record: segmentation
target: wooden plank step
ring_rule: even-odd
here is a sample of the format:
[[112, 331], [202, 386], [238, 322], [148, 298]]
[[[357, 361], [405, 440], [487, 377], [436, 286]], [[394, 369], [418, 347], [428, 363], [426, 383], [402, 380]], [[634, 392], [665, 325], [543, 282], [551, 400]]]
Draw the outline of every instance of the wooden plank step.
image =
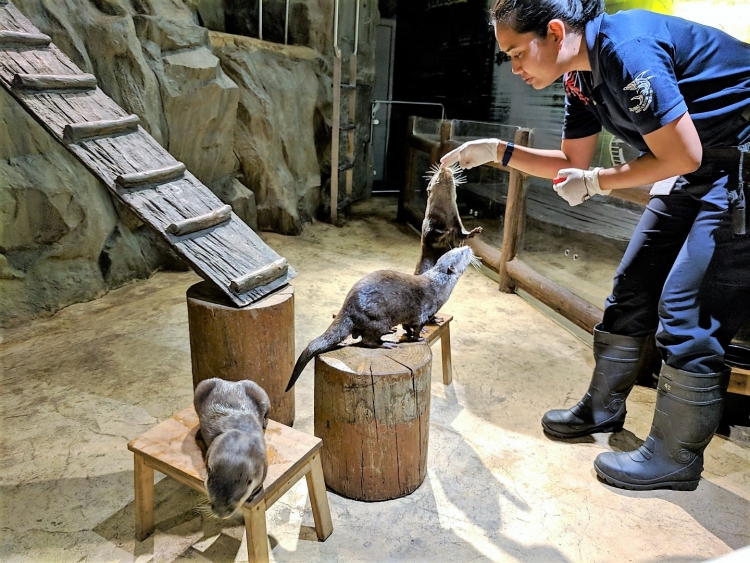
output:
[[168, 233], [178, 236], [186, 235], [210, 228], [223, 223], [231, 219], [232, 208], [228, 204], [217, 209], [202, 215], [186, 219], [182, 221], [171, 223], [166, 229]]
[[46, 47], [50, 44], [51, 39], [48, 35], [40, 33], [34, 33], [4, 30], [0, 30], [0, 47], [4, 48], [13, 47]]
[[185, 164], [178, 162], [174, 164], [164, 167], [141, 172], [136, 172], [118, 175], [115, 181], [116, 184], [122, 188], [130, 189], [150, 185], [161, 184], [171, 182], [182, 178], [186, 171]]
[[66, 125], [63, 130], [63, 139], [68, 142], [74, 143], [94, 138], [114, 135], [137, 130], [139, 122], [139, 117], [132, 114], [123, 118], [108, 120], [74, 123]]
[[68, 90], [85, 91], [94, 90], [98, 84], [95, 76], [90, 74], [62, 75], [30, 74], [21, 74], [19, 73], [14, 75], [12, 82], [12, 88], [16, 90], [49, 91], [47, 90]]
[[341, 83], [341, 89], [346, 90], [356, 90], [357, 85], [355, 84], [345, 83]]
[[355, 129], [357, 124], [353, 123], [346, 123], [348, 124], [344, 124], [340, 125], [340, 130], [343, 131], [350, 131]]
[[280, 258], [271, 264], [237, 278], [230, 282], [230, 290], [236, 294], [241, 294], [286, 275], [288, 270], [288, 264], [286, 258]]

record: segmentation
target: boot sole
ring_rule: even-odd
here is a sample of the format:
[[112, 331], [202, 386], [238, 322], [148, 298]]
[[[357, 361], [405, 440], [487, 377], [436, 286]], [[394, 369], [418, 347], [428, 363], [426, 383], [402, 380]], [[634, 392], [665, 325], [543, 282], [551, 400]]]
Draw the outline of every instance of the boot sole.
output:
[[603, 433], [618, 432], [623, 430], [624, 423], [607, 424], [569, 433], [563, 433], [550, 428], [542, 421], [543, 431], [554, 437], [564, 439], [569, 439], [587, 436], [596, 433]]
[[688, 481], [666, 481], [657, 483], [645, 484], [634, 484], [618, 480], [604, 473], [594, 464], [594, 468], [597, 474], [602, 480], [611, 485], [622, 489], [642, 491], [661, 489], [671, 489], [677, 491], [693, 491], [697, 489], [700, 480]]

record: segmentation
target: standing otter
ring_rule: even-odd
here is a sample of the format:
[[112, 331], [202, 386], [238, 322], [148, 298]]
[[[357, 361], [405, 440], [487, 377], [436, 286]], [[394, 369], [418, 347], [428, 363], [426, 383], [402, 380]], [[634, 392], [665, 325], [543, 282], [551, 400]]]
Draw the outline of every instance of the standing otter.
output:
[[206, 487], [212, 513], [221, 518], [228, 518], [251, 496], [261, 488], [267, 472], [267, 462], [264, 435], [270, 403], [267, 393], [254, 382], [247, 380], [233, 382], [215, 378], [201, 381], [195, 389], [194, 406], [199, 418], [201, 436], [207, 447], [205, 456], [207, 473]]
[[367, 275], [355, 283], [347, 295], [340, 311], [332, 323], [322, 335], [312, 341], [299, 356], [286, 390], [290, 390], [309, 361], [316, 355], [332, 350], [350, 334], [355, 338], [362, 336], [361, 346], [378, 347], [385, 344], [379, 338], [390, 332], [392, 327], [401, 324], [411, 340], [417, 340], [424, 325], [447, 301], [459, 278], [469, 265], [477, 260], [469, 247], [460, 247], [452, 250], [443, 255], [432, 268], [420, 275], [412, 275], [390, 270], [380, 270]]
[[451, 249], [461, 246], [469, 239], [482, 232], [482, 227], [478, 227], [469, 232], [463, 226], [456, 203], [456, 186], [466, 181], [460, 174], [460, 169], [457, 164], [450, 167], [442, 168], [438, 165], [433, 166], [429, 183], [427, 188], [428, 196], [424, 219], [422, 224], [421, 243], [421, 254], [414, 274], [421, 274], [431, 268], [442, 255]]

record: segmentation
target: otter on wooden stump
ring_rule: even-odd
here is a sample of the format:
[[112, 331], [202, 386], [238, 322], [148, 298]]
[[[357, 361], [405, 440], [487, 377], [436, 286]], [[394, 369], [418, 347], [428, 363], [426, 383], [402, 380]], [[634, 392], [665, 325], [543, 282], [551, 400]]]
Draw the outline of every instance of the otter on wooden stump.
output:
[[420, 486], [426, 475], [430, 403], [431, 350], [426, 342], [401, 343], [395, 348], [368, 348], [348, 346], [317, 356], [315, 364], [314, 417], [314, 435], [323, 439], [322, 462], [326, 485], [343, 496], [357, 500], [376, 501], [398, 498], [409, 494]]
[[479, 262], [469, 247], [460, 247], [443, 254], [434, 266], [421, 275], [412, 275], [390, 270], [382, 270], [371, 273], [356, 282], [347, 295], [339, 313], [325, 332], [311, 342], [300, 355], [296, 363], [286, 391], [291, 389], [307, 364], [314, 356], [334, 349], [350, 335], [355, 338], [362, 337], [361, 346], [368, 347], [393, 346], [382, 342], [381, 337], [390, 333], [395, 326], [402, 325], [410, 339], [417, 341], [424, 326], [447, 301], [459, 278], [470, 264]]

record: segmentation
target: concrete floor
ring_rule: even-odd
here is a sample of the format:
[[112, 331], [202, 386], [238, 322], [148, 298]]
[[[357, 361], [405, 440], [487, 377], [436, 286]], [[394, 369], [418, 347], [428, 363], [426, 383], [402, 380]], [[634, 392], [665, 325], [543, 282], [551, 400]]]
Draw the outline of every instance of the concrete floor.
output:
[[[360, 503], [329, 493], [334, 531], [325, 543], [316, 542], [304, 479], [274, 505], [267, 515], [273, 561], [369, 561], [680, 562], [708, 560], [750, 544], [750, 428], [733, 427], [729, 437], [716, 436], [707, 450], [704, 478], [696, 492], [628, 492], [610, 488], [597, 480], [591, 465], [599, 451], [633, 449], [649, 432], [656, 392], [637, 386], [630, 400], [626, 431], [561, 443], [544, 437], [539, 420], [546, 409], [574, 404], [585, 391], [593, 364], [589, 347], [517, 296], [498, 293], [496, 283], [472, 269], [463, 276], [444, 311], [455, 315], [452, 329], [454, 384], [443, 387], [439, 352], [434, 356], [428, 474], [422, 486], [409, 497], [380, 503]], [[141, 544], [133, 539], [132, 457], [126, 442], [191, 403], [192, 393], [185, 290], [199, 279], [193, 273], [160, 273], [145, 281], [131, 284], [93, 302], [71, 306], [49, 319], [5, 332], [0, 346], [2, 423], [0, 560], [4, 562], [143, 561], [246, 561], [242, 522], [222, 522], [202, 516], [196, 509], [200, 496], [168, 478], [156, 483], [156, 533]], [[264, 233], [263, 238], [296, 267], [296, 350], [324, 330], [354, 281], [375, 269], [390, 268], [412, 272], [420, 247], [415, 233], [395, 223], [395, 201], [377, 200], [360, 205], [344, 229], [317, 223], [295, 238]], [[312, 362], [297, 384], [297, 429], [313, 433]]]

